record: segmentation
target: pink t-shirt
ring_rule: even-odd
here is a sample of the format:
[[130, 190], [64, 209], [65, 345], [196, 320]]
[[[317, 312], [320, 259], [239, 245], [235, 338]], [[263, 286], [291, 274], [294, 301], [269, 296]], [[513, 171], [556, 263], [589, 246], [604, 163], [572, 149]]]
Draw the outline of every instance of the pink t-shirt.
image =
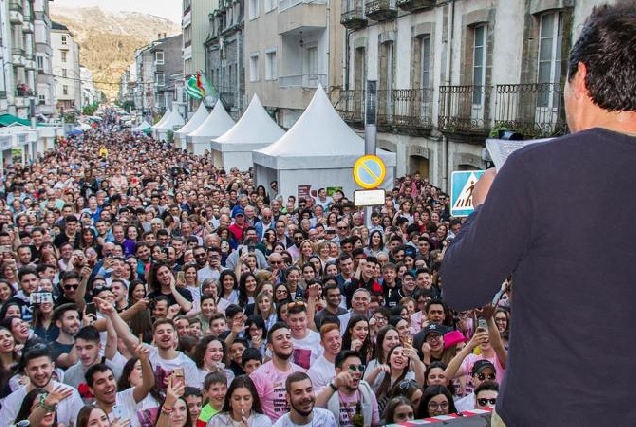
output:
[[274, 423], [284, 414], [290, 410], [285, 397], [285, 381], [288, 375], [294, 372], [300, 371], [304, 371], [301, 367], [291, 362], [291, 370], [284, 372], [278, 371], [271, 360], [261, 366], [260, 368], [250, 374], [250, 377], [253, 381], [260, 397], [263, 411]]
[[[338, 396], [340, 405], [339, 424], [340, 427], [353, 427], [353, 416], [354, 418], [356, 404], [360, 401], [360, 393], [359, 391], [348, 396], [343, 393], [339, 393]], [[379, 414], [376, 399], [373, 399], [372, 406], [373, 404], [372, 413], [372, 424], [376, 426], [379, 422]], [[363, 408], [363, 413], [365, 412]]]

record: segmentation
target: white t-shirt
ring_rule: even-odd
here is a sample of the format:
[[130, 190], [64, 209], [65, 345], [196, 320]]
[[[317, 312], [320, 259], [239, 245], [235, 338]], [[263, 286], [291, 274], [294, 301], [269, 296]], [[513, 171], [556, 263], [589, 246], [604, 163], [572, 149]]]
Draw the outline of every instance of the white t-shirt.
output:
[[167, 378], [176, 368], [183, 368], [185, 376], [186, 386], [195, 388], [199, 387], [199, 377], [198, 370], [195, 363], [187, 356], [181, 352], [177, 352], [177, 357], [170, 359], [164, 359], [159, 356], [159, 353], [157, 348], [153, 346], [146, 346], [150, 349], [149, 356], [150, 362], [154, 370], [155, 384], [160, 385], [161, 390], [167, 390]]
[[296, 424], [291, 420], [289, 412], [287, 413], [280, 418], [274, 425], [273, 427], [309, 427], [313, 426], [328, 427], [339, 427], [334, 416], [328, 409], [314, 407], [313, 411], [313, 418], [309, 423], [305, 424]]
[[314, 390], [318, 390], [324, 387], [336, 377], [335, 364], [329, 361], [322, 355], [313, 363], [308, 371], [308, 374], [311, 379], [313, 386]]
[[[230, 418], [229, 413], [220, 413], [212, 416], [206, 425], [206, 427], [229, 427], [241, 425]], [[250, 427], [272, 427], [272, 422], [269, 417], [263, 414], [252, 412], [247, 419], [247, 425]]]
[[[137, 404], [134, 399], [133, 394], [133, 387], [125, 390], [117, 392], [116, 395], [115, 405], [122, 407], [122, 411], [126, 420], [127, 418], [130, 422], [131, 427], [140, 427], [138, 418], [136, 414], [137, 410]], [[112, 412], [107, 415], [112, 423], [114, 420], [114, 416]]]
[[292, 361], [306, 370], [322, 355], [323, 349], [320, 343], [320, 335], [312, 330], [308, 330], [308, 334], [302, 339], [297, 339], [292, 336], [293, 346], [294, 344], [294, 350], [292, 358]]
[[[6, 426], [14, 423], [15, 419], [24, 399], [28, 392], [25, 385], [7, 396], [4, 400], [0, 412], [0, 421], [1, 425]], [[75, 425], [77, 414], [84, 405], [77, 390], [73, 390], [72, 395], [61, 401], [57, 406], [56, 414], [58, 423], [68, 426], [71, 422]], [[61, 386], [65, 388], [72, 388], [68, 386], [55, 381], [51, 381], [52, 387], [55, 388]]]

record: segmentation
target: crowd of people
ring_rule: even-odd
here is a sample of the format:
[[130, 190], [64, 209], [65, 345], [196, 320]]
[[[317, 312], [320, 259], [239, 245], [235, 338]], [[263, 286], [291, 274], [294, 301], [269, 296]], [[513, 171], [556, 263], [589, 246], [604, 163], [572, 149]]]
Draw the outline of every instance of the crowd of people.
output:
[[111, 114], [97, 127], [27, 165], [7, 166], [0, 202], [0, 424], [9, 425], [28, 420], [32, 426], [200, 426], [373, 426], [494, 406], [505, 373], [512, 283], [503, 284], [500, 301], [476, 310], [453, 312], [443, 299], [440, 269], [449, 242], [460, 232], [463, 222], [449, 215], [449, 196], [416, 173], [398, 179], [368, 220], [342, 190], [329, 194], [321, 187], [312, 198], [278, 194], [278, 182], [255, 183], [252, 171], [224, 170], [214, 166], [210, 156], [196, 156], [149, 137], [116, 128]]

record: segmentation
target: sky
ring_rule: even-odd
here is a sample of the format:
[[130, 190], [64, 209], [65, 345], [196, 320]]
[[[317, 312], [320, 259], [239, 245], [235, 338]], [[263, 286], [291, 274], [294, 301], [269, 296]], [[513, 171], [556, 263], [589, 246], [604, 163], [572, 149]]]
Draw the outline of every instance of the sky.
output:
[[65, 7], [86, 7], [98, 5], [105, 10], [116, 11], [131, 11], [144, 13], [169, 19], [180, 24], [182, 16], [182, 0], [109, 0], [105, 1], [101, 0], [56, 0], [49, 6], [53, 8], [57, 5]]

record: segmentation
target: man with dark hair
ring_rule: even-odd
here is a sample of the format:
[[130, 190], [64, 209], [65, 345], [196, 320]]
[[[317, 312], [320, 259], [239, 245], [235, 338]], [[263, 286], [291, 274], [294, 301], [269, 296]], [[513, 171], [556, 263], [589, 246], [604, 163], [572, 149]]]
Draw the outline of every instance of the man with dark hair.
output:
[[338, 425], [334, 416], [329, 410], [315, 407], [316, 398], [315, 391], [312, 381], [306, 373], [302, 372], [294, 372], [288, 376], [285, 382], [286, 400], [290, 407], [290, 412], [282, 416], [274, 425], [274, 427], [297, 427], [311, 425], [327, 427], [335, 427]]
[[154, 386], [155, 380], [149, 358], [149, 348], [141, 344], [134, 349], [133, 354], [140, 359], [143, 382], [140, 385], [123, 390], [117, 390], [117, 382], [111, 368], [104, 364], [97, 364], [88, 369], [85, 375], [86, 382], [91, 392], [95, 397], [95, 406], [99, 407], [108, 415], [109, 419], [115, 419], [112, 413], [114, 405], [122, 408], [123, 420], [129, 420], [131, 427], [140, 427], [139, 417], [137, 415], [138, 404], [146, 398]]
[[76, 304], [64, 304], [56, 308], [53, 314], [53, 321], [59, 330], [59, 334], [57, 338], [51, 345], [52, 351], [52, 356], [59, 368], [64, 369], [68, 368], [77, 362], [77, 354], [74, 348], [74, 336], [79, 332], [80, 325], [79, 313]]
[[252, 348], [247, 348], [243, 353], [241, 359], [241, 365], [246, 374], [250, 374], [258, 369], [262, 364], [262, 355], [259, 349]]
[[[22, 386], [10, 394], [4, 399], [0, 413], [0, 422], [3, 426], [11, 424], [15, 420], [18, 411], [27, 393], [36, 388], [42, 388], [50, 392], [58, 388], [65, 397], [57, 405], [56, 410], [57, 422], [67, 426], [74, 424], [78, 411], [82, 408], [83, 404], [78, 392], [70, 387], [53, 380], [55, 367], [50, 350], [46, 344], [41, 342], [25, 347], [20, 364], [29, 380], [28, 385]], [[42, 402], [36, 403], [41, 406]]]
[[[633, 215], [636, 199], [623, 196], [636, 180], [633, 161], [636, 157], [636, 51], [636, 2], [621, 1], [595, 7], [591, 15], [579, 29], [580, 35], [569, 54], [564, 95], [565, 112], [570, 134], [553, 141], [530, 145], [511, 154], [499, 172], [487, 171], [475, 186], [472, 197], [475, 210], [448, 248], [443, 261], [442, 273], [444, 297], [454, 310], [462, 312], [488, 303], [511, 271], [515, 285], [512, 303], [514, 339], [510, 341], [510, 360], [493, 420], [516, 426], [559, 425], [629, 425], [636, 424], [636, 410], [633, 406], [631, 356], [636, 350], [636, 335], [616, 333], [634, 322], [636, 251], [632, 250], [636, 227]], [[603, 351], [602, 363], [589, 353], [592, 346]], [[610, 219], [613, 225], [600, 232], [590, 232]], [[564, 390], [557, 399], [545, 390]]]
[[287, 323], [290, 329], [294, 348], [293, 361], [304, 369], [308, 369], [322, 354], [323, 350], [320, 344], [320, 335], [316, 332], [308, 328], [307, 309], [307, 304], [303, 301], [295, 300], [287, 304]]
[[274, 422], [278, 420], [283, 414], [289, 411], [289, 404], [285, 398], [285, 390], [284, 386], [286, 378], [294, 372], [303, 371], [301, 367], [291, 362], [290, 360], [294, 352], [294, 346], [291, 333], [289, 327], [283, 322], [277, 322], [270, 328], [267, 338], [267, 348], [272, 354], [272, 359], [264, 364], [258, 369], [250, 374], [261, 400], [263, 412]]
[[319, 392], [316, 398], [316, 406], [330, 410], [338, 421], [339, 425], [352, 425], [356, 403], [360, 402], [363, 408], [364, 426], [379, 425], [379, 417], [377, 401], [373, 390], [369, 384], [362, 379], [366, 366], [362, 364], [360, 357], [356, 351], [346, 350], [337, 354], [335, 359], [336, 375], [333, 381]]

